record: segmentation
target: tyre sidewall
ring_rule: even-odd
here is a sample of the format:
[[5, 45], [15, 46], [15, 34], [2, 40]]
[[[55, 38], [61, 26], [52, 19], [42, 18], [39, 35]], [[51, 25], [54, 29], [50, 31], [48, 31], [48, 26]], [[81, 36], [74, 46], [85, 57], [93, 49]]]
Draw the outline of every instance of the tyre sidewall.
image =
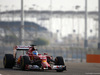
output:
[[21, 61], [20, 65], [21, 63], [21, 68], [22, 70], [26, 70], [26, 65], [29, 65], [30, 63], [29, 57], [27, 56], [22, 56]]
[[13, 61], [15, 61], [13, 55], [11, 54], [5, 54], [4, 59], [3, 57], [3, 62], [4, 68], [13, 68], [15, 62]]

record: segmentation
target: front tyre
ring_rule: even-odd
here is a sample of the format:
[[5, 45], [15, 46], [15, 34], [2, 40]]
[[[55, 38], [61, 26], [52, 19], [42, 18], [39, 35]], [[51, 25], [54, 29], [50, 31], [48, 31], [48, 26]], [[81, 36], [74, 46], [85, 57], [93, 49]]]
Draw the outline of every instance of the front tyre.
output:
[[[55, 65], [64, 65], [64, 62], [63, 57], [59, 56], [55, 58]], [[58, 72], [63, 72], [63, 69], [59, 70], [55, 70]]]
[[55, 58], [55, 65], [64, 65], [64, 62], [63, 57], [59, 56]]

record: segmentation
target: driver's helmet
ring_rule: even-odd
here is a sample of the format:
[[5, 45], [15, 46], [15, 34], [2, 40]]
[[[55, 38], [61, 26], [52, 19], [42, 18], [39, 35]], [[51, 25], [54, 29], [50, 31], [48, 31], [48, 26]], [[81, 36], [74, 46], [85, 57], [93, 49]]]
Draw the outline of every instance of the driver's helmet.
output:
[[34, 55], [38, 55], [38, 51], [34, 51], [32, 52]]

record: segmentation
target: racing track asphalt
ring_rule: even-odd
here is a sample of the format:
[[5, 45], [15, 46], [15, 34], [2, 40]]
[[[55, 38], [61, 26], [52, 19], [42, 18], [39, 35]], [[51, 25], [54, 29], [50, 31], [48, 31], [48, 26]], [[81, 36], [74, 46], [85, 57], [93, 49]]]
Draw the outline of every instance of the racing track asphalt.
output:
[[100, 64], [98, 64], [90, 63], [92, 64], [88, 63], [74, 63], [70, 62], [66, 63], [67, 69], [67, 71], [61, 72], [57, 72], [54, 70], [47, 71], [49, 70], [43, 71], [23, 71], [19, 69], [13, 68], [15, 69], [4, 69], [1, 62], [0, 63], [0, 75], [100, 75]]

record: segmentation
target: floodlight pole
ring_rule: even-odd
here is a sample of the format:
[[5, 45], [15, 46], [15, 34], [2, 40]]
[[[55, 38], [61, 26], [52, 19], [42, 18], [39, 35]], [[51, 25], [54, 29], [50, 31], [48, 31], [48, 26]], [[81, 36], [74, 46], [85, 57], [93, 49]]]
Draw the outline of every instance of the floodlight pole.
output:
[[98, 1], [99, 5], [98, 3], [99, 13], [99, 19], [98, 22], [99, 20], [98, 32], [98, 49], [100, 49], [100, 0], [98, 0], [99, 2]]
[[52, 32], [50, 31], [52, 31], [52, 0], [50, 0], [50, 17], [49, 28], [50, 30], [49, 30], [51, 33], [51, 37], [52, 37]]
[[87, 10], [87, 0], [85, 0], [85, 27], [84, 31], [85, 29], [84, 38], [85, 36], [84, 43], [84, 48], [87, 48], [88, 47], [87, 34], [87, 13], [88, 15]]
[[20, 44], [23, 45], [24, 45], [24, 9], [23, 4], [24, 2], [25, 1], [21, 0], [21, 20], [20, 33], [20, 37], [19, 35], [20, 39]]
[[0, 6], [0, 22], [1, 20], [1, 4]]

